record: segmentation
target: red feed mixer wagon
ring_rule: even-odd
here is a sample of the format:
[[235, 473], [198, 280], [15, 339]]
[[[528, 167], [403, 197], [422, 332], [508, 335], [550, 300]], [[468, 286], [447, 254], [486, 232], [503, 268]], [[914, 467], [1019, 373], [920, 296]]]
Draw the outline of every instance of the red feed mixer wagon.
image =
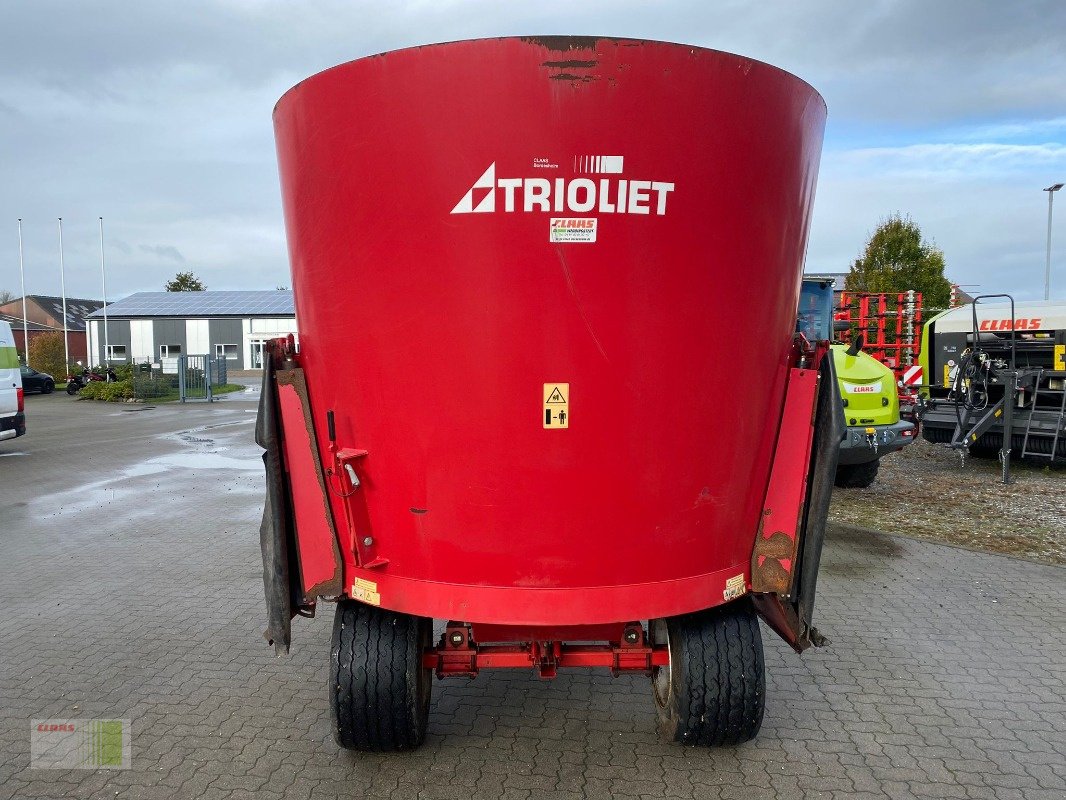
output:
[[[678, 44], [609, 38], [543, 37], [468, 41], [401, 50], [342, 64], [301, 82], [280, 99], [274, 117], [300, 343], [270, 342], [257, 431], [267, 469], [267, 500], [262, 531], [270, 641], [287, 651], [292, 617], [313, 615], [320, 600], [336, 602], [329, 685], [335, 735], [341, 746], [361, 750], [407, 750], [425, 738], [432, 678], [472, 677], [485, 668], [528, 668], [552, 678], [560, 668], [591, 667], [649, 675], [663, 735], [686, 744], [721, 745], [750, 740], [760, 727], [766, 687], [758, 616], [798, 651], [822, 641], [811, 622], [818, 563], [842, 423], [828, 345], [795, 334], [797, 305], [826, 110], [811, 86], [777, 68], [739, 56]], [[741, 346], [721, 332], [753, 327]]]

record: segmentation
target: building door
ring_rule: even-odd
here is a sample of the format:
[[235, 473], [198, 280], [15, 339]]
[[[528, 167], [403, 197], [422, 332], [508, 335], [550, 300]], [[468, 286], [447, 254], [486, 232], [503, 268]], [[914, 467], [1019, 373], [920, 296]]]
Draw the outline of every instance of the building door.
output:
[[263, 357], [265, 341], [263, 340], [251, 340], [251, 368], [256, 369], [263, 369]]

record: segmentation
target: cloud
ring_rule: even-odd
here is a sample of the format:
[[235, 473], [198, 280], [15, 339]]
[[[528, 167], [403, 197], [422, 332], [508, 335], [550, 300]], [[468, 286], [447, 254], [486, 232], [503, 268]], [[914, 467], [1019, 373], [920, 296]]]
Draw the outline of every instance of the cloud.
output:
[[1061, 139], [1066, 130], [1066, 117], [1061, 116], [1047, 119], [1011, 120], [977, 126], [966, 130], [948, 131], [946, 135], [978, 141], [997, 141], [1025, 139], [1030, 140], [1045, 140], [1049, 138]]
[[1066, 168], [1066, 144], [1052, 142], [1032, 145], [987, 142], [983, 143], [923, 143], [897, 147], [862, 148], [839, 152], [829, 158], [829, 169], [885, 175], [905, 175], [924, 180], [965, 179], [973, 180], [1040, 170], [1056, 170]]
[[[825, 96], [831, 113], [808, 261], [818, 268], [845, 267], [879, 218], [896, 209], [911, 213], [947, 250], [950, 271], [1008, 270], [1029, 290], [1042, 285], [1028, 265], [1042, 253], [1045, 197], [1038, 189], [1066, 176], [1062, 158], [1066, 101], [1066, 5], [1056, 0], [1020, 4], [922, 0], [709, 2], [691, 0], [500, 3], [496, 0], [394, 2], [198, 0], [177, 4], [107, 2], [76, 4], [41, 0], [6, 7], [0, 38], [0, 140], [4, 191], [0, 193], [0, 288], [18, 285], [14, 218], [24, 217], [28, 291], [59, 292], [55, 217], [64, 216], [68, 291], [90, 297], [99, 285], [98, 215], [105, 216], [109, 294], [161, 287], [177, 263], [189, 263], [211, 288], [266, 288], [289, 283], [270, 115], [277, 98], [294, 83], [333, 64], [400, 47], [481, 36], [552, 33], [596, 33], [678, 41], [740, 53], [781, 66], [810, 82]], [[133, 242], [167, 243], [185, 262], [154, 250], [151, 258]]]
[[[1007, 117], [995, 106], [988, 107], [988, 120], [971, 120], [942, 127], [927, 123], [921, 131], [901, 135], [898, 130], [883, 131], [869, 138], [906, 142], [887, 146], [855, 146], [864, 136], [852, 134], [829, 141], [823, 162], [808, 262], [810, 270], [845, 271], [878, 223], [889, 214], [898, 211], [912, 216], [922, 228], [924, 235], [944, 249], [949, 278], [983, 292], [1010, 292], [1020, 299], [1042, 298], [1047, 226], [1047, 196], [1041, 189], [1066, 175], [1066, 116]], [[1066, 273], [1061, 255], [1053, 261], [1053, 296], [1066, 296]], [[1056, 231], [1062, 230], [1060, 218], [1056, 218]]]
[[[1028, 145], [993, 142], [953, 142], [831, 151], [824, 154], [808, 260], [809, 271], [842, 271], [847, 269], [879, 222], [893, 211], [911, 215], [923, 230], [923, 235], [944, 250], [949, 279], [989, 292], [1012, 292], [1019, 300], [1042, 297], [1046, 239], [1047, 195], [1041, 190], [1057, 175], [1066, 175], [1066, 145], [1056, 142]], [[1053, 279], [1054, 295], [1066, 297], [1066, 271], [1056, 259]]]
[[186, 263], [186, 259], [176, 247], [168, 245], [157, 245], [151, 246], [142, 244], [137, 247], [142, 252], [152, 254], [162, 259], [171, 260], [181, 264]]

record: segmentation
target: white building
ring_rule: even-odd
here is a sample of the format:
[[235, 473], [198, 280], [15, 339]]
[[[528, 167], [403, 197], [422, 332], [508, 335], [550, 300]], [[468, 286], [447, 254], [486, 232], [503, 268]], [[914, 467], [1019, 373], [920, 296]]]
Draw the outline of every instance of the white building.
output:
[[262, 368], [263, 345], [267, 340], [297, 333], [292, 291], [288, 290], [254, 291], [209, 291], [194, 292], [140, 292], [106, 306], [107, 332], [105, 354], [104, 309], [94, 313], [87, 318], [88, 347], [91, 364], [114, 364], [130, 362], [165, 362], [183, 354], [225, 356], [231, 371]]

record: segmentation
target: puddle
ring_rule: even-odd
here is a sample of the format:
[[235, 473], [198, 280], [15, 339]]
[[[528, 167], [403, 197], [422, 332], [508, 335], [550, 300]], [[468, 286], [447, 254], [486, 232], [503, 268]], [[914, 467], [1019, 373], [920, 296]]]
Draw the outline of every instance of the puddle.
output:
[[[236, 451], [242, 455], [224, 454], [232, 449], [225, 442], [231, 438], [236, 440], [239, 433], [221, 434], [222, 443], [203, 434], [211, 430], [253, 423], [250, 419], [242, 418], [234, 421], [219, 423], [163, 435], [157, 438], [180, 443], [182, 450], [152, 457], [117, 470], [104, 479], [74, 487], [64, 491], [35, 499], [34, 503], [47, 512], [46, 517], [66, 516], [118, 505], [127, 510], [123, 512], [127, 517], [156, 513], [154, 504], [140, 502], [147, 493], [163, 490], [177, 491], [196, 477], [193, 473], [212, 471], [212, 476], [207, 479], [226, 492], [252, 493], [253, 486], [247, 486], [253, 475], [263, 472], [259, 449], [241, 441]], [[254, 494], [262, 493], [258, 482], [254, 488]], [[162, 482], [151, 480], [151, 476], [159, 476]]]
[[234, 420], [207, 425], [163, 435], [159, 438], [166, 439], [179, 439], [201, 433], [220, 428], [246, 424], [253, 421], [242, 418]]
[[122, 478], [127, 478], [140, 477], [165, 472], [167, 468], [162, 465], [149, 462], [144, 463], [133, 466], [123, 470]]
[[116, 417], [121, 416], [125, 414], [157, 409], [154, 405], [132, 404], [127, 407], [122, 408], [117, 411], [110, 412], [107, 416]]
[[204, 435], [216, 429], [248, 424], [255, 421], [245, 418], [213, 424], [162, 435], [158, 438], [170, 441], [178, 441], [186, 445], [191, 445], [198, 448], [203, 453], [218, 453], [230, 449], [226, 446], [219, 445], [216, 439]]
[[262, 461], [259, 457], [237, 458], [225, 456], [218, 453], [196, 453], [182, 454], [178, 453], [158, 457], [148, 462], [143, 466], [158, 466], [162, 472], [171, 468], [198, 469], [216, 469], [250, 471], [262, 471]]
[[196, 437], [188, 434], [177, 434], [178, 438], [187, 443], [194, 444], [213, 444], [215, 440]]

